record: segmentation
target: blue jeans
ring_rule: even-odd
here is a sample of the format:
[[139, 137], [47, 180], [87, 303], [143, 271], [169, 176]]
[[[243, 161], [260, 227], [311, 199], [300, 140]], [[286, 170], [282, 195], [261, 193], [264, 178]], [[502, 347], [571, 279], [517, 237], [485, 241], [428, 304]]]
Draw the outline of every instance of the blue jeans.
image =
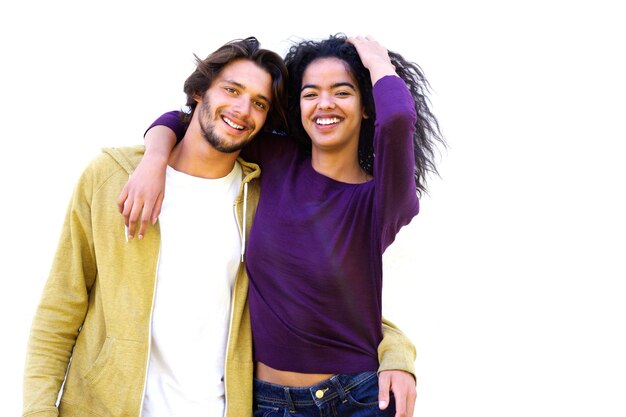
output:
[[353, 374], [339, 374], [310, 387], [291, 387], [274, 384], [254, 379], [254, 417], [389, 417], [393, 417], [395, 413], [395, 403], [390, 392], [390, 403], [386, 410], [380, 410], [378, 404], [378, 379], [375, 371]]

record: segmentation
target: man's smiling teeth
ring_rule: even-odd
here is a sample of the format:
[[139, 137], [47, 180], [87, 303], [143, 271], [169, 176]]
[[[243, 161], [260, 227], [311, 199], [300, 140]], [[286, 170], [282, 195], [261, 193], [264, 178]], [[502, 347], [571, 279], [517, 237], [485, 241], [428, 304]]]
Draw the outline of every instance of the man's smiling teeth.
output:
[[225, 117], [223, 117], [223, 120], [230, 126], [238, 130], [243, 130], [244, 128], [243, 126], [236, 124], [229, 119]]
[[340, 119], [336, 117], [332, 117], [334, 118], [319, 118], [316, 120], [316, 124], [321, 125], [328, 125], [338, 123], [340, 122]]

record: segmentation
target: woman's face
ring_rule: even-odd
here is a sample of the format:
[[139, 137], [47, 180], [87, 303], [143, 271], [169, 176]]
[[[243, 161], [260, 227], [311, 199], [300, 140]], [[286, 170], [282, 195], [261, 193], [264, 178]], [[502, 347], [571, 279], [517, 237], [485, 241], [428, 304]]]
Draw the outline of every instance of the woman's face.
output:
[[310, 63], [304, 72], [300, 96], [301, 118], [302, 125], [312, 141], [313, 150], [334, 151], [352, 147], [357, 151], [361, 124], [362, 119], [366, 117], [361, 101], [361, 95], [356, 81], [347, 69], [347, 63], [337, 58], [320, 58]]

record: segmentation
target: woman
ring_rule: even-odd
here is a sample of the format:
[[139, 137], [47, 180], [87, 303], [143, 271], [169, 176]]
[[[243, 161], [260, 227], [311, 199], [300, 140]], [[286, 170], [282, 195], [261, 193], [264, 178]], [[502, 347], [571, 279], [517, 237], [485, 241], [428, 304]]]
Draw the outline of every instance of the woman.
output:
[[[382, 255], [400, 231], [419, 211], [418, 195], [425, 190], [425, 174], [436, 171], [432, 158], [436, 142], [443, 143], [435, 117], [430, 112], [425, 94], [428, 86], [418, 66], [387, 50], [371, 38], [347, 38], [338, 34], [322, 41], [305, 41], [292, 46], [285, 58], [290, 77], [288, 92], [289, 137], [272, 134], [259, 138], [241, 154], [244, 158], [262, 166], [261, 195], [248, 245], [249, 300], [256, 367], [255, 394], [255, 415], [281, 415], [287, 408], [292, 415], [324, 415], [331, 410], [342, 416], [394, 415], [393, 406], [379, 413], [377, 391], [377, 347], [381, 339]], [[155, 121], [179, 132], [185, 127], [169, 114]], [[132, 217], [130, 211], [121, 207], [127, 217]]]

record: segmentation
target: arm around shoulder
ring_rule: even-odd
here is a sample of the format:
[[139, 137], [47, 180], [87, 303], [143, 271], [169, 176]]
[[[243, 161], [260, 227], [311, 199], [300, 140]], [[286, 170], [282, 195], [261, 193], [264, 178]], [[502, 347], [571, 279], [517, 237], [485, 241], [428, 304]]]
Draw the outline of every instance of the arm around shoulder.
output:
[[160, 213], [165, 191], [165, 173], [170, 154], [176, 143], [176, 134], [166, 125], [155, 125], [148, 130], [145, 135], [145, 153], [141, 161], [130, 177], [117, 200], [118, 209], [123, 216], [125, 224], [128, 229], [128, 238], [134, 238], [138, 220], [140, 222], [138, 234], [139, 239], [143, 238], [147, 229], [148, 223], [155, 224]]

